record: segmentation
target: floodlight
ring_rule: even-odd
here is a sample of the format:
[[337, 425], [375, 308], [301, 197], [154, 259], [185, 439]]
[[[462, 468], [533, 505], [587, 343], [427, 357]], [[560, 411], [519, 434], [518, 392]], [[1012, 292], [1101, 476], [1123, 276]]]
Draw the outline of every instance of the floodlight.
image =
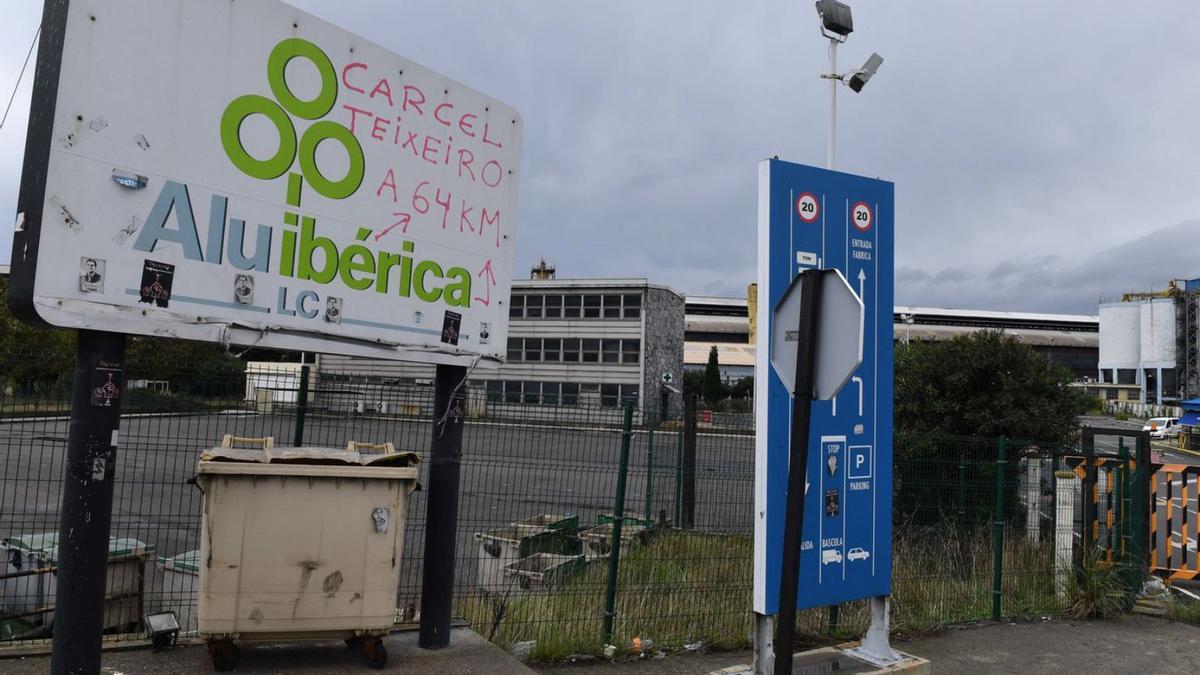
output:
[[843, 42], [853, 30], [853, 22], [850, 7], [846, 4], [837, 0], [816, 0], [816, 9], [821, 19], [824, 32], [834, 34], [827, 37], [839, 36]]
[[176, 615], [173, 611], [159, 612], [143, 615], [143, 621], [152, 643], [153, 650], [157, 651], [163, 648], [174, 644], [180, 630], [180, 626]]
[[876, 72], [883, 61], [882, 57], [876, 53], [872, 53], [860, 69], [849, 76], [848, 85], [855, 93], [860, 92], [866, 84]]

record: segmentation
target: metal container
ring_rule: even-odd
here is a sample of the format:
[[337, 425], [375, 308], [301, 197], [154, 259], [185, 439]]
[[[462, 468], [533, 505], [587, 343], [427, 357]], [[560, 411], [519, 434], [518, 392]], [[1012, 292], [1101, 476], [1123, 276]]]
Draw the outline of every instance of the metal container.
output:
[[[583, 546], [583, 552], [587, 561], [604, 560], [608, 558], [612, 548], [613, 534], [613, 523], [606, 523], [581, 531], [579, 537]], [[625, 522], [622, 526], [621, 541], [622, 551], [627, 551], [639, 542], [641, 533], [646, 529], [641, 526]]]
[[513, 586], [524, 592], [534, 592], [553, 587], [580, 572], [584, 566], [584, 555], [566, 555], [547, 553], [538, 553], [506, 566], [505, 573], [514, 581]]
[[[21, 618], [35, 627], [48, 627], [53, 624], [57, 585], [58, 532], [14, 535], [0, 541], [0, 554], [3, 558], [0, 577], [0, 613], [21, 614]], [[130, 630], [139, 627], [143, 608], [146, 566], [153, 557], [155, 547], [135, 539], [111, 537], [109, 541], [106, 575], [103, 625], [106, 630]]]
[[515, 526], [527, 526], [544, 528], [550, 530], [562, 531], [573, 535], [578, 532], [579, 526], [579, 520], [577, 515], [543, 514], [512, 523]]
[[161, 576], [161, 601], [156, 611], [173, 611], [178, 617], [182, 634], [195, 634], [198, 625], [197, 606], [197, 593], [199, 582], [200, 550], [192, 550], [170, 557], [159, 557], [157, 563]]
[[377, 638], [390, 630], [396, 621], [396, 599], [403, 548], [408, 494], [416, 487], [417, 468], [401, 464], [417, 459], [410, 453], [380, 455], [325, 448], [267, 448], [256, 451], [216, 448], [203, 454], [199, 463], [197, 482], [204, 492], [199, 574], [198, 631], [208, 639], [216, 668], [236, 667], [237, 650], [231, 641], [339, 638], [367, 638], [364, 649], [369, 659], [387, 659]]
[[559, 553], [563, 547], [561, 533], [535, 525], [511, 524], [507, 526], [475, 533], [475, 539], [479, 543], [477, 563], [477, 585], [480, 590], [492, 593], [503, 593], [510, 589], [511, 577], [505, 573], [505, 568], [521, 559], [540, 552]]

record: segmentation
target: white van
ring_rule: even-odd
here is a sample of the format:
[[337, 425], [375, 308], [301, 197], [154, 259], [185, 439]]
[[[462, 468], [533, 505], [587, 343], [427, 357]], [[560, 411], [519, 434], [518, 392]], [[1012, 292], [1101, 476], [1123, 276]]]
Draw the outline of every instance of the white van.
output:
[[1151, 437], [1159, 439], [1178, 436], [1181, 430], [1178, 418], [1172, 417], [1157, 417], [1147, 420], [1141, 431], [1148, 431]]

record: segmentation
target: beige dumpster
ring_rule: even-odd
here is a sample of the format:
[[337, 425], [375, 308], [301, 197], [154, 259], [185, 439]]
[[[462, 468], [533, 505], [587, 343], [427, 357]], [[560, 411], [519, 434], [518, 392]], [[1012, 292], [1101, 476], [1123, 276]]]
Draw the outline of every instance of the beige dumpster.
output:
[[239, 651], [233, 641], [271, 641], [340, 638], [361, 642], [368, 664], [381, 669], [387, 660], [380, 638], [394, 626], [408, 496], [417, 484], [416, 454], [408, 453], [368, 453], [326, 448], [276, 448], [267, 443], [260, 449], [215, 448], [202, 454], [196, 479], [204, 494], [199, 577], [198, 632], [207, 639], [214, 667], [221, 671], [236, 668]]

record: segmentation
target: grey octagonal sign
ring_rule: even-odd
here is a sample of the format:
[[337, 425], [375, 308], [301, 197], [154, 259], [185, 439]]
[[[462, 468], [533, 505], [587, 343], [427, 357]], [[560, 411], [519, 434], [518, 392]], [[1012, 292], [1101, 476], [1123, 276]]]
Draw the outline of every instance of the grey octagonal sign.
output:
[[[818, 325], [814, 394], [816, 399], [825, 400], [833, 398], [848, 381], [863, 359], [864, 305], [840, 271], [836, 270], [824, 270]], [[795, 373], [797, 356], [802, 276], [796, 276], [773, 312], [771, 327], [771, 364], [791, 394], [795, 393]]]

